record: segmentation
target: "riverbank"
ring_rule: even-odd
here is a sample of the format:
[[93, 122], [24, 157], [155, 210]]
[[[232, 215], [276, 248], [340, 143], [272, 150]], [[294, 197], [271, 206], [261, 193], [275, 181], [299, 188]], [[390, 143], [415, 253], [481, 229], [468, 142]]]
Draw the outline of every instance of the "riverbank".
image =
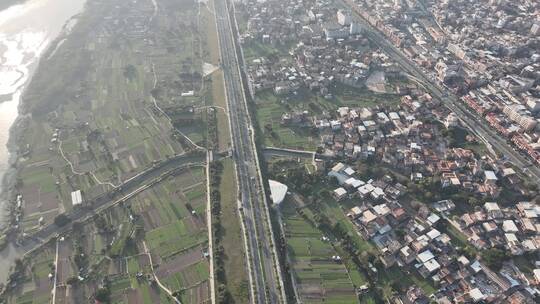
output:
[[[48, 45], [45, 50], [28, 69], [26, 82], [16, 92], [12, 94], [12, 100], [18, 100], [17, 109], [17, 117], [9, 129], [9, 136], [6, 145], [9, 157], [7, 164], [7, 168], [0, 182], [0, 208], [4, 210], [4, 214], [0, 212], [0, 228], [3, 232], [2, 235], [10, 230], [11, 226], [16, 225], [17, 214], [16, 197], [18, 194], [16, 191], [17, 180], [19, 175], [18, 165], [20, 156], [24, 158], [24, 152], [27, 148], [21, 146], [21, 140], [26, 129], [27, 129], [31, 115], [25, 102], [25, 94], [27, 90], [31, 85], [33, 76], [39, 68], [43, 58], [50, 59], [70, 34], [73, 27], [76, 24], [79, 13], [68, 19], [60, 31], [56, 36]], [[0, 242], [0, 250], [3, 248], [1, 240]]]
[[[2, 121], [0, 135], [3, 139], [0, 144], [4, 145], [0, 167], [0, 210], [0, 227], [1, 231], [0, 244], [0, 256], [2, 260], [0, 264], [0, 283], [4, 283], [7, 279], [11, 266], [22, 254], [14, 244], [15, 235], [13, 231], [19, 228], [20, 208], [16, 201], [17, 192], [16, 187], [22, 180], [19, 170], [20, 152], [26, 149], [22, 143], [22, 139], [31, 119], [25, 102], [26, 94], [32, 83], [33, 78], [41, 64], [41, 58], [48, 58], [62, 39], [67, 36], [77, 18], [77, 14], [83, 10], [85, 0], [73, 1], [69, 0], [49, 1], [27, 0], [23, 1], [11, 1], [11, 4], [21, 4], [15, 11], [11, 9], [0, 10], [3, 19], [0, 25], [0, 34], [3, 43], [9, 43], [12, 47], [7, 54], [0, 52], [0, 62], [4, 65], [1, 76], [9, 75], [14, 70], [21, 74], [14, 83], [8, 82], [3, 83], [3, 89], [8, 91], [4, 96], [0, 108], [9, 108], [9, 111], [1, 111]], [[12, 6], [4, 2], [0, 8]], [[46, 16], [51, 16], [48, 21]]]

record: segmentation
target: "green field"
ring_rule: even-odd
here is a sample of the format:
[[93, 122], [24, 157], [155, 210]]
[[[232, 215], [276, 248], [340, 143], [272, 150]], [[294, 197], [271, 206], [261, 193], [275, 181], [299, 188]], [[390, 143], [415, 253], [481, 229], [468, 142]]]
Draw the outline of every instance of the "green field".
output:
[[[77, 228], [59, 244], [58, 285], [65, 286], [79, 272], [85, 279], [72, 285], [69, 294], [61, 287], [57, 289], [57, 302], [79, 303], [93, 296], [97, 286], [105, 279], [112, 303], [130, 303], [135, 300], [141, 303], [172, 303], [171, 297], [162, 289], [153, 282], [157, 278], [169, 289], [178, 293], [184, 303], [206, 303], [209, 299], [209, 261], [204, 256], [208, 238], [205, 216], [206, 194], [201, 187], [205, 181], [204, 168], [194, 167], [189, 169], [185, 169], [175, 177], [171, 177], [137, 195], [120, 206], [106, 210]], [[51, 299], [52, 282], [48, 277], [49, 273], [54, 273], [55, 243], [36, 251], [27, 261], [21, 285], [7, 294], [7, 303], [49, 303]], [[155, 275], [151, 268], [149, 254], [152, 255]], [[148, 253], [144, 250], [143, 243], [147, 243]], [[197, 192], [196, 198], [188, 194]], [[191, 210], [201, 210], [193, 214]]]
[[[203, 254], [207, 241], [207, 233], [204, 217], [205, 191], [198, 195], [199, 201], [189, 199], [187, 194], [194, 190], [199, 191], [202, 180], [203, 168], [191, 168], [176, 177], [167, 179], [155, 186], [143, 192], [132, 200], [128, 201], [131, 211], [140, 217], [136, 224], [142, 226], [146, 232], [140, 242], [145, 241], [153, 258], [155, 266], [155, 272], [160, 281], [172, 291], [176, 291], [180, 293], [184, 303], [202, 303], [208, 299], [208, 289], [209, 265]], [[131, 293], [138, 290], [133, 296], [142, 299], [143, 303], [154, 303], [158, 297], [161, 303], [169, 303], [170, 299], [163, 290], [157, 289], [145, 278], [141, 279], [136, 277], [137, 272], [141, 272], [146, 276], [153, 276], [151, 270], [148, 258], [142, 249], [141, 243], [138, 242], [137, 249], [134, 256], [130, 256], [126, 260], [127, 273], [115, 283], [115, 289], [121, 294], [125, 294], [128, 289]], [[191, 208], [202, 210], [200, 215], [190, 213]]]
[[[85, 199], [101, 194], [136, 174], [150, 167], [154, 163], [192, 148], [160, 110], [165, 109], [175, 125], [195, 142], [200, 143], [204, 140], [206, 127], [203, 117], [193, 109], [204, 105], [202, 70], [203, 58], [201, 51], [205, 33], [196, 28], [198, 4], [188, 1], [159, 0], [156, 18], [152, 18], [154, 8], [151, 2], [131, 4], [124, 1], [114, 0], [103, 2], [91, 2], [78, 18], [77, 24], [54, 55], [42, 61], [25, 94], [25, 111], [32, 115], [18, 142], [20, 149], [25, 155], [19, 159], [20, 178], [16, 189], [25, 196], [24, 215], [43, 214], [45, 223], [50, 223], [56, 214], [71, 210], [71, 192], [80, 189]], [[114, 23], [119, 20], [130, 20], [130, 24], [143, 24], [150, 29], [141, 30], [129, 25]], [[37, 223], [33, 220], [22, 222], [26, 232], [32, 232]], [[182, 92], [194, 91], [193, 97], [181, 97]]]
[[[318, 137], [310, 133], [310, 130], [306, 128], [291, 128], [280, 125], [282, 114], [290, 111], [287, 109], [293, 105], [299, 109], [307, 108], [307, 104], [299, 101], [291, 101], [288, 107], [280, 103], [278, 98], [270, 91], [264, 91], [256, 95], [256, 117], [259, 125], [264, 135], [264, 142], [266, 146], [282, 147], [309, 150], [314, 151], [319, 142]], [[267, 129], [270, 127], [272, 132]]]
[[300, 89], [296, 95], [282, 96], [277, 96], [270, 90], [261, 91], [256, 94], [255, 103], [256, 115], [259, 126], [263, 132], [265, 145], [269, 146], [309, 150], [313, 151], [320, 143], [318, 135], [311, 130], [311, 127], [294, 127], [284, 126], [280, 124], [282, 114], [294, 111], [308, 111], [309, 115], [319, 115], [324, 112], [333, 113], [341, 106], [356, 107], [371, 107], [383, 105], [392, 107], [399, 104], [399, 96], [392, 94], [384, 94], [374, 93], [366, 89], [360, 89], [338, 84], [336, 84], [332, 91], [334, 97], [328, 100], [314, 93], [304, 89]]
[[284, 228], [285, 234], [287, 241], [287, 250], [298, 293], [304, 303], [353, 303], [357, 302], [357, 298], [351, 276], [350, 276], [346, 266], [341, 262], [332, 261], [332, 257], [339, 254], [330, 242], [322, 240], [323, 235], [297, 213], [292, 202], [286, 201], [281, 206], [283, 214]]
[[246, 266], [246, 261], [243, 243], [244, 243], [242, 235], [241, 220], [239, 216], [234, 166], [233, 161], [229, 159], [223, 161], [223, 170], [221, 174], [221, 181], [219, 188], [221, 199], [220, 203], [221, 211], [220, 221], [223, 228], [220, 237], [220, 243], [223, 249], [223, 265], [226, 290], [234, 303], [249, 303], [248, 293], [249, 281]]

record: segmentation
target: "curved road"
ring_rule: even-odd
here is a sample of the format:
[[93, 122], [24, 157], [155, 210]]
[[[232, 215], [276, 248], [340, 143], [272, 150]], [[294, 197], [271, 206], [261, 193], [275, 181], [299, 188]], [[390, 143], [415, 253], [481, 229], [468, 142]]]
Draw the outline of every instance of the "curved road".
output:
[[[85, 207], [77, 208], [66, 214], [70, 218], [72, 222], [84, 220], [96, 213], [99, 210], [110, 207], [124, 199], [132, 196], [136, 194], [159, 181], [163, 178], [176, 173], [180, 170], [191, 166], [203, 164], [205, 161], [205, 154], [192, 154], [188, 155], [178, 155], [161, 162], [142, 172], [134, 177], [129, 179], [116, 188], [110, 191], [93, 198], [87, 199]], [[51, 223], [27, 238], [18, 249], [26, 253], [25, 255], [32, 251], [37, 249], [53, 237], [70, 230], [71, 225], [60, 227], [53, 223]]]

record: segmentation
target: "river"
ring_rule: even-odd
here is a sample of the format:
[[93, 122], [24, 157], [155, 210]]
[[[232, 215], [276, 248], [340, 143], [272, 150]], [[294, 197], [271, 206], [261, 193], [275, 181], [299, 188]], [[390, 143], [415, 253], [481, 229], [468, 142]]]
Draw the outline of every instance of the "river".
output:
[[[9, 167], [11, 155], [8, 151], [7, 146], [10, 130], [17, 118], [19, 104], [25, 88], [43, 53], [63, 30], [68, 30], [70, 26], [64, 27], [74, 16], [81, 12], [84, 6], [85, 0], [29, 0], [0, 11], [0, 181], [3, 179]], [[15, 260], [20, 254], [13, 246], [9, 246], [0, 253], [0, 283], [5, 282], [9, 269]], [[6, 219], [7, 202], [0, 200], [0, 226], [5, 225]], [[72, 21], [68, 24], [72, 26]]]

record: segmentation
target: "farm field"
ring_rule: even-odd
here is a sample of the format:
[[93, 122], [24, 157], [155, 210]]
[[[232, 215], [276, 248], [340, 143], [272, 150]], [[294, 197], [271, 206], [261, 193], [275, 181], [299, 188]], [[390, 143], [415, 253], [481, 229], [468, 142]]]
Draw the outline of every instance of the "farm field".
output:
[[25, 279], [19, 288], [19, 292], [12, 297], [13, 303], [44, 304], [51, 302], [51, 291], [53, 288], [53, 283], [48, 277], [51, 272], [51, 266], [54, 261], [55, 255], [55, 246], [46, 246], [39, 254], [34, 256], [32, 267], [28, 267], [24, 269]]
[[192, 110], [204, 105], [201, 41], [197, 20], [198, 3], [190, 1], [157, 0], [155, 7], [151, 1], [90, 1], [69, 35], [58, 38], [64, 42], [53, 53], [49, 50], [28, 87], [22, 111], [32, 114], [32, 119], [24, 121], [25, 128], [17, 140], [19, 148], [18, 179], [13, 186], [23, 197], [21, 226], [25, 233], [30, 233], [51, 222], [55, 216], [72, 209], [71, 191], [81, 190], [84, 201], [109, 190], [150, 167], [154, 163], [193, 149], [193, 143], [204, 145], [206, 123], [202, 112]]
[[309, 128], [291, 128], [281, 125], [281, 117], [284, 113], [289, 112], [291, 108], [302, 110], [308, 110], [308, 104], [298, 101], [289, 101], [281, 103], [279, 97], [274, 95], [272, 91], [268, 90], [257, 94], [255, 100], [255, 106], [257, 122], [264, 136], [264, 142], [265, 146], [279, 147], [299, 149], [314, 151], [319, 141], [318, 136], [311, 134]]
[[122, 271], [119, 276], [111, 278], [111, 297], [116, 298], [123, 303], [173, 303], [172, 297], [158, 285], [158, 281], [184, 303], [205, 303], [209, 301], [209, 263], [206, 257], [207, 247], [207, 238], [205, 214], [206, 199], [204, 171], [202, 167], [195, 167], [183, 171], [180, 175], [165, 180], [159, 184], [143, 192], [133, 199], [126, 202], [126, 209], [130, 218], [134, 218], [132, 228], [127, 228], [128, 242], [123, 242], [123, 249], [111, 252], [122, 257]]
[[333, 257], [339, 255], [330, 242], [322, 240], [323, 235], [298, 214], [293, 203], [286, 200], [281, 207], [283, 215], [284, 228], [287, 245], [287, 249], [299, 296], [304, 303], [356, 303], [358, 300], [354, 287], [346, 267], [341, 261], [334, 261]]
[[[209, 303], [209, 262], [207, 256], [207, 231], [205, 214], [206, 202], [205, 173], [202, 167], [185, 168], [175, 176], [168, 178], [119, 205], [96, 215], [87, 222], [74, 224], [71, 232], [51, 242], [25, 259], [21, 273], [21, 284], [8, 293], [7, 303], [50, 303], [54, 294], [56, 303], [84, 303], [100, 292], [105, 293], [111, 303], [174, 303], [169, 292], [185, 303]], [[54, 287], [56, 271], [56, 290]]]
[[142, 242], [144, 250], [151, 255], [154, 268], [156, 277], [170, 290], [177, 293], [183, 303], [204, 303], [209, 301], [209, 262], [206, 257], [208, 237], [205, 211], [206, 205], [206, 185], [203, 167], [197, 167], [185, 171], [182, 175], [165, 181], [150, 191], [142, 192], [131, 204], [131, 209], [135, 214], [139, 214], [141, 223], [145, 232]]
[[[76, 224], [70, 234], [53, 240], [37, 251], [32, 253], [24, 259], [22, 270], [18, 272], [24, 284], [12, 289], [7, 295], [7, 303], [51, 303], [53, 299], [57, 303], [80, 303], [92, 295], [98, 288], [99, 280], [105, 277], [118, 277], [121, 273], [122, 259], [112, 252], [124, 244], [129, 234], [125, 232], [133, 228], [125, 209], [115, 208], [101, 214], [85, 224]], [[56, 288], [53, 286], [56, 278]]]
[[313, 132], [311, 127], [299, 127], [283, 126], [281, 123], [281, 115], [295, 111], [301, 112], [307, 111], [309, 116], [319, 116], [324, 113], [333, 114], [340, 107], [371, 107], [380, 105], [389, 106], [394, 106], [398, 104], [400, 99], [398, 95], [373, 93], [366, 89], [360, 89], [337, 84], [332, 91], [334, 97], [328, 100], [307, 90], [300, 89], [296, 95], [282, 96], [276, 96], [272, 90], [266, 90], [258, 92], [255, 97], [255, 105], [256, 115], [259, 126], [263, 132], [265, 145], [269, 146], [314, 151], [321, 142], [317, 134]]

